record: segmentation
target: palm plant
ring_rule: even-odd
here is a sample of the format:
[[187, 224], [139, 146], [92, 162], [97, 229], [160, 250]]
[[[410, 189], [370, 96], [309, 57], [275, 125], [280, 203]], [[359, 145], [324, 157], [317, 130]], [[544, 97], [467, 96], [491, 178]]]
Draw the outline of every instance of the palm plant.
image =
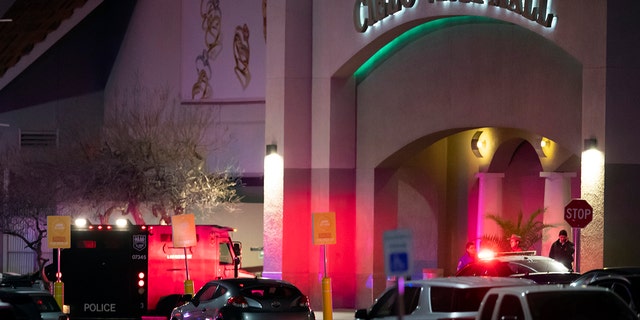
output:
[[542, 239], [542, 233], [544, 229], [555, 226], [551, 224], [545, 224], [541, 221], [537, 221], [537, 217], [544, 213], [547, 209], [539, 209], [535, 211], [524, 221], [523, 212], [519, 211], [516, 221], [509, 220], [503, 217], [491, 214], [486, 216], [487, 219], [491, 219], [499, 226], [502, 231], [502, 235], [483, 235], [481, 238], [483, 247], [495, 251], [511, 251], [508, 240], [511, 234], [515, 234], [521, 236], [520, 246], [525, 250], [533, 247], [536, 243]]

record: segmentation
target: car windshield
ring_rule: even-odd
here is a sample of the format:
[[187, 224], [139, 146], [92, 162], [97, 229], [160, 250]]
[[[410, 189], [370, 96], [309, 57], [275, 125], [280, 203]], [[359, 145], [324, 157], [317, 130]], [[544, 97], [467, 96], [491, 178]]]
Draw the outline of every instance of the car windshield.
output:
[[485, 294], [490, 288], [486, 287], [478, 288], [467, 288], [435, 287], [431, 287], [431, 304], [433, 312], [469, 312], [478, 311], [481, 302]]
[[565, 266], [558, 262], [553, 260], [545, 260], [527, 259], [516, 261], [511, 263], [513, 272], [515, 273], [540, 272], [567, 272], [568, 270]]
[[[397, 315], [398, 304], [398, 292], [397, 287], [392, 287], [386, 291], [378, 298], [376, 303], [373, 306], [369, 315], [374, 318], [393, 316]], [[420, 286], [411, 286], [409, 285], [405, 287], [403, 298], [404, 306], [404, 314], [412, 314], [418, 306], [422, 289]]]
[[587, 291], [583, 292], [569, 291], [559, 291], [553, 292], [528, 293], [527, 300], [532, 314], [533, 320], [549, 320], [580, 319], [586, 320], [609, 319], [637, 319], [624, 303], [617, 297], [609, 292], [601, 291]]
[[264, 285], [258, 285], [245, 288], [241, 291], [241, 295], [260, 301], [261, 300], [277, 299], [282, 300], [289, 300], [301, 296], [301, 293], [293, 287], [278, 285], [270, 285], [266, 284]]

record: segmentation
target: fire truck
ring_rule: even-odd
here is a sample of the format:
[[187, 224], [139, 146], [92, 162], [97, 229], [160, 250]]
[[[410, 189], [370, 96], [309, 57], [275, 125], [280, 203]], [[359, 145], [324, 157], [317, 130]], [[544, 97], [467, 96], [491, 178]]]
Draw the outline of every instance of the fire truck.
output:
[[240, 269], [240, 247], [231, 240], [230, 233], [232, 228], [215, 225], [196, 225], [196, 246], [185, 248], [177, 248], [173, 246], [172, 235], [172, 227], [167, 225], [129, 225], [121, 227], [113, 225], [91, 225], [87, 227], [71, 227], [71, 247], [54, 254], [54, 262], [51, 266], [57, 269], [59, 260], [59, 269], [64, 287], [64, 302], [72, 319], [124, 319], [167, 318], [185, 292], [185, 280], [192, 280], [195, 291], [206, 282], [213, 279], [239, 277], [254, 277], [254, 275]]

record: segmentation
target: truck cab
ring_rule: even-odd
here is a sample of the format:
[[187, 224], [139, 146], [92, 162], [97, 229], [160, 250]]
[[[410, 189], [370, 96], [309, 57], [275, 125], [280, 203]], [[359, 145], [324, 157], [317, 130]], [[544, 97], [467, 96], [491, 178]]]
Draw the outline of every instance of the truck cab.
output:
[[577, 287], [565, 285], [532, 285], [530, 286], [521, 286], [494, 288], [488, 291], [482, 300], [476, 320], [538, 320], [561, 319], [580, 319], [585, 320], [608, 319], [637, 319], [637, 316], [621, 298], [611, 291], [605, 288], [581, 286]]

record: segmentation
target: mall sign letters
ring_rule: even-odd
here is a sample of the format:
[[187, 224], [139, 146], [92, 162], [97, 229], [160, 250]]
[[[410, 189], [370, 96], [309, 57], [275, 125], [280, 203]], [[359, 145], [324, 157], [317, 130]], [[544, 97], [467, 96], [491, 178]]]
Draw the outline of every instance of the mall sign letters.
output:
[[[400, 11], [404, 8], [413, 8], [417, 0], [355, 0], [353, 15], [354, 26], [357, 31], [363, 33], [367, 30], [367, 28], [395, 13]], [[455, 2], [471, 4], [484, 4], [505, 9], [520, 15], [528, 20], [533, 21], [547, 28], [551, 27], [554, 14], [546, 12], [549, 10], [548, 0], [485, 0], [454, 0], [427, 0], [428, 3], [447, 2]], [[537, 5], [533, 4], [537, 1]]]

